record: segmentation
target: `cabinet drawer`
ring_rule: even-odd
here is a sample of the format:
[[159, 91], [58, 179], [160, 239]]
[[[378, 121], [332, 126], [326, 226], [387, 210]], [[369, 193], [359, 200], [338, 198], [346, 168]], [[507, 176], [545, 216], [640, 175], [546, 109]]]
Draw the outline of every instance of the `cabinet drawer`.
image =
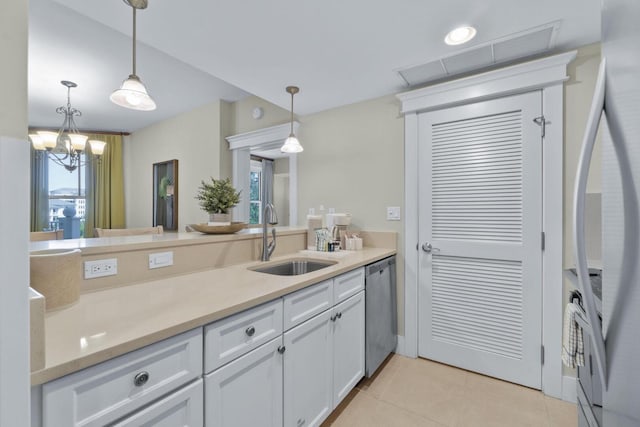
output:
[[166, 427], [199, 427], [203, 426], [203, 381], [200, 379], [195, 382], [156, 402], [121, 421], [114, 424], [113, 427], [137, 427], [141, 426]]
[[210, 372], [238, 357], [276, 337], [282, 333], [283, 317], [282, 300], [278, 299], [218, 321], [205, 327], [205, 373]]
[[43, 427], [78, 426], [102, 426], [122, 417], [200, 376], [202, 368], [202, 330], [198, 328], [130, 353], [64, 377], [43, 385]]
[[295, 292], [284, 297], [284, 330], [287, 330], [332, 307], [333, 295], [333, 280], [328, 280]]
[[334, 283], [334, 294], [333, 305], [337, 304], [347, 299], [364, 289], [365, 283], [365, 275], [364, 268], [362, 267], [336, 277], [333, 279]]

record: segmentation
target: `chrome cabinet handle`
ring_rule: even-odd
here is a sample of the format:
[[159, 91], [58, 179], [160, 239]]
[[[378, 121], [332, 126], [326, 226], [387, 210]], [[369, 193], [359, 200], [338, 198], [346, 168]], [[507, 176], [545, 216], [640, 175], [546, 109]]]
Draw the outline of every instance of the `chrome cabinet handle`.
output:
[[440, 249], [438, 248], [434, 248], [431, 243], [427, 242], [422, 245], [422, 249], [425, 253], [440, 252]]
[[342, 313], [341, 312], [337, 313], [338, 320], [339, 319], [342, 317]]
[[333, 314], [330, 318], [331, 321], [334, 322], [338, 319], [338, 315], [336, 313], [334, 316]]
[[255, 333], [255, 329], [252, 325], [245, 330], [246, 335], [250, 337], [254, 335]]
[[282, 354], [286, 351], [286, 347], [284, 346], [279, 346], [277, 349], [278, 353]]
[[143, 371], [135, 375], [134, 380], [134, 385], [138, 387], [142, 386], [147, 383], [150, 377], [149, 373], [147, 371]]
[[297, 425], [298, 427], [304, 425], [305, 421], [305, 419], [301, 418], [297, 420]]

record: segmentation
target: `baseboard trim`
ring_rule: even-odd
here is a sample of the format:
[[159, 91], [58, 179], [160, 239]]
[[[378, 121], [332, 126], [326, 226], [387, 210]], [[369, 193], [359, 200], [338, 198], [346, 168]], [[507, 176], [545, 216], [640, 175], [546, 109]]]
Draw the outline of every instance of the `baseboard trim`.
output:
[[405, 336], [398, 335], [397, 338], [397, 344], [395, 352], [397, 354], [408, 357], [414, 357], [409, 355], [408, 355], [406, 351]]
[[570, 376], [563, 376], [562, 383], [562, 400], [573, 403], [577, 403], [577, 381], [576, 377]]

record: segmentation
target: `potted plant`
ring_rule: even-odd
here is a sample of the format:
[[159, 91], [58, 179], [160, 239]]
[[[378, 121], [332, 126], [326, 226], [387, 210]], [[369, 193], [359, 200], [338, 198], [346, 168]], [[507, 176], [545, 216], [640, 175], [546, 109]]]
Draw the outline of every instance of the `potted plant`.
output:
[[211, 183], [201, 181], [196, 198], [199, 202], [201, 208], [209, 214], [209, 221], [217, 223], [230, 223], [230, 215], [228, 210], [238, 204], [240, 200], [240, 192], [235, 190], [228, 178], [218, 180], [211, 177]]

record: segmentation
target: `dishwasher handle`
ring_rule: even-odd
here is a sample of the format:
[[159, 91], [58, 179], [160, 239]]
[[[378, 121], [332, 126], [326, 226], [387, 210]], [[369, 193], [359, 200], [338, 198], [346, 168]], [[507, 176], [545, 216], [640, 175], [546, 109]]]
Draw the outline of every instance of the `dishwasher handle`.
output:
[[396, 264], [395, 256], [390, 257], [369, 265], [366, 268], [366, 275], [371, 275], [382, 272], [385, 269]]

